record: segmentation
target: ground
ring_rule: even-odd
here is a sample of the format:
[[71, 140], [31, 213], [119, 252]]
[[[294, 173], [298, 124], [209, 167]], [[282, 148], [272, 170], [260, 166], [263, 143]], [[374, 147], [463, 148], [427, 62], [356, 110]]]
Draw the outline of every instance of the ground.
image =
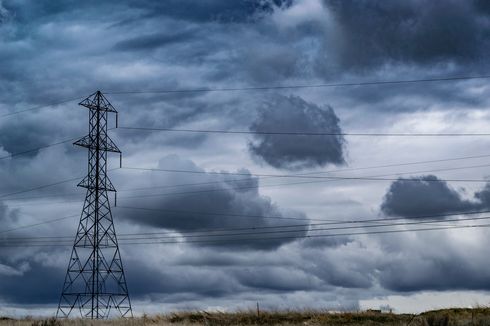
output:
[[85, 325], [129, 326], [150, 325], [232, 325], [307, 325], [360, 326], [386, 325], [415, 326], [477, 326], [490, 325], [490, 308], [476, 308], [472, 309], [449, 309], [430, 311], [417, 315], [385, 313], [377, 311], [335, 313], [331, 312], [309, 311], [263, 312], [258, 313], [254, 311], [233, 313], [207, 312], [185, 312], [154, 316], [144, 316], [139, 318], [120, 320], [97, 321], [83, 320], [61, 320], [51, 319], [41, 320], [29, 318], [21, 319], [0, 318], [0, 326], [57, 326], [68, 325], [72, 326]]

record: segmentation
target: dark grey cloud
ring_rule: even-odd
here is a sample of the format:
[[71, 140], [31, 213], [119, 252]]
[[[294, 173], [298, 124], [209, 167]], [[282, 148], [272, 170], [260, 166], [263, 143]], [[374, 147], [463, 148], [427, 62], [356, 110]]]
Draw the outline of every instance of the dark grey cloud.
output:
[[476, 0], [472, 1], [474, 2], [476, 9], [488, 15], [490, 14], [490, 5], [488, 1], [484, 0]]
[[[6, 119], [0, 123], [0, 146], [9, 153], [17, 153], [31, 150], [36, 148], [45, 146], [60, 140], [64, 140], [69, 139], [68, 135], [75, 137], [83, 135], [81, 130], [78, 134], [70, 130], [65, 129], [63, 125], [57, 121], [52, 121], [51, 119], [40, 116], [33, 116], [14, 119]], [[38, 152], [32, 152], [27, 155], [34, 156]]]
[[436, 176], [432, 175], [418, 177], [413, 177], [408, 180], [404, 179], [400, 179], [392, 183], [384, 197], [381, 209], [386, 215], [407, 217], [427, 215], [442, 214], [452, 212], [462, 212], [473, 209], [476, 203], [463, 199], [459, 192], [451, 187], [444, 181], [439, 180]]
[[343, 67], [347, 69], [363, 69], [388, 64], [439, 64], [449, 62], [464, 64], [482, 62], [489, 47], [488, 26], [490, 17], [486, 16], [473, 1], [427, 1], [415, 0], [399, 2], [373, 1], [349, 1], [325, 0], [326, 4], [330, 9], [338, 22], [343, 39], [339, 40], [338, 57]]
[[183, 295], [187, 294], [195, 298], [218, 297], [223, 297], [238, 292], [243, 291], [243, 286], [234, 278], [227, 274], [225, 270], [218, 271], [214, 269], [203, 267], [199, 269], [190, 268], [187, 266], [169, 266], [166, 268], [160, 268], [163, 266], [148, 266], [148, 263], [135, 257], [124, 262], [127, 264], [126, 273], [128, 277], [127, 281], [132, 290], [131, 295], [138, 298], [150, 297], [153, 295], [169, 295], [174, 294]]
[[353, 241], [347, 241], [341, 245], [342, 250], [339, 250], [334, 247], [311, 247], [307, 250], [301, 252], [302, 259], [309, 262], [304, 268], [330, 286], [344, 288], [368, 289], [372, 287], [376, 279], [375, 270], [379, 263], [379, 259], [375, 253], [367, 254], [370, 250], [364, 248], [360, 241], [355, 240]]
[[[62, 283], [64, 270], [52, 265], [49, 258], [45, 260], [35, 255], [40, 252], [35, 248], [22, 248], [23, 240], [21, 239], [11, 241], [7, 247], [5, 245], [9, 238], [14, 237], [33, 236], [32, 230], [20, 228], [15, 235], [7, 231], [16, 228], [20, 225], [25, 225], [25, 215], [21, 213], [19, 208], [10, 208], [5, 202], [0, 202], [0, 221], [2, 225], [0, 239], [3, 243], [0, 247], [0, 296], [4, 302], [23, 304], [45, 304], [57, 300]], [[57, 250], [50, 250], [50, 253], [57, 255]], [[38, 276], [43, 274], [43, 280], [41, 283]], [[32, 295], [34, 290], [37, 295]]]
[[232, 273], [242, 285], [257, 289], [262, 291], [266, 290], [279, 291], [296, 291], [313, 290], [323, 286], [323, 282], [313, 275], [296, 268], [288, 267], [262, 267], [245, 267], [236, 268], [234, 272]]
[[486, 290], [490, 289], [490, 282], [488, 281], [489, 273], [479, 271], [465, 261], [456, 261], [453, 259], [449, 261], [433, 260], [428, 260], [412, 262], [414, 265], [400, 264], [392, 264], [392, 267], [382, 273], [380, 277], [381, 285], [387, 289], [399, 292], [408, 292], [426, 290], [435, 290], [439, 291], [452, 290]]
[[122, 41], [117, 42], [114, 46], [115, 49], [124, 51], [133, 50], [149, 50], [175, 43], [189, 42], [191, 38], [195, 37], [196, 35], [195, 31], [191, 31], [187, 31], [167, 33], [158, 33], [146, 35], [142, 35], [137, 37]]
[[401, 178], [391, 184], [383, 199], [381, 206], [381, 211], [387, 215], [391, 216], [412, 217], [437, 214], [454, 213], [469, 211], [485, 210], [490, 209], [490, 184], [487, 183], [482, 190], [475, 192], [471, 200], [465, 199], [462, 194], [465, 189], [455, 189], [446, 182], [433, 175], [427, 175], [419, 177], [411, 177], [409, 180]]
[[[162, 186], [170, 183], [185, 184], [196, 179], [183, 175], [166, 178], [157, 172], [150, 172], [140, 177], [140, 181], [148, 180], [155, 185], [155, 190], [150, 194], [138, 193], [131, 196], [121, 197], [122, 206], [147, 208], [151, 210], [124, 210], [122, 217], [138, 224], [184, 232], [204, 231], [208, 229], [268, 227], [299, 224], [295, 220], [265, 218], [261, 216], [280, 217], [293, 217], [306, 218], [302, 213], [280, 209], [270, 198], [260, 195], [259, 190], [259, 180], [244, 169], [238, 171], [241, 176], [211, 173], [200, 175], [201, 184], [180, 190], [176, 189], [167, 190]], [[274, 249], [280, 246], [306, 234], [308, 227], [300, 227], [297, 232], [289, 232], [285, 234], [253, 234], [257, 232], [263, 232], [268, 230], [238, 230], [232, 233], [236, 235], [214, 237], [189, 237], [187, 241], [207, 241], [219, 239], [217, 243], [210, 243], [209, 245], [262, 249]], [[199, 172], [206, 172], [190, 161], [181, 159], [175, 156], [171, 156], [161, 160], [159, 164], [160, 168], [171, 169], [189, 170]], [[275, 238], [283, 236], [288, 239], [252, 240], [246, 240], [257, 238]], [[237, 235], [241, 233], [249, 233], [245, 235]]]
[[339, 246], [345, 245], [353, 241], [353, 239], [348, 237], [337, 236], [335, 237], [326, 237], [308, 238], [301, 242], [301, 244], [303, 247], [308, 249], [317, 248], [340, 247]]
[[[256, 134], [255, 141], [249, 143], [250, 152], [260, 158], [273, 167], [291, 170], [298, 170], [308, 168], [320, 167], [330, 164], [340, 165], [345, 163], [344, 154], [344, 138], [338, 135], [318, 136], [304, 135], [300, 136], [290, 135]], [[300, 97], [294, 96], [285, 97], [279, 96], [272, 101], [264, 105], [260, 110], [256, 121], [250, 126], [250, 130], [256, 132], [277, 132], [288, 131], [292, 132], [331, 133], [337, 134], [342, 132], [339, 119], [332, 108], [328, 106], [321, 108], [315, 104], [307, 102]]]
[[[0, 292], [3, 299], [9, 302], [24, 304], [44, 304], [57, 302], [59, 299], [59, 294], [63, 284], [59, 282], [63, 280], [65, 270], [56, 267], [43, 265], [41, 262], [30, 261], [25, 261], [15, 266], [3, 270], [0, 275], [2, 275], [0, 283]], [[38, 278], [42, 274], [42, 281]]]
[[245, 0], [236, 1], [216, 0], [208, 0], [197, 2], [190, 0], [173, 0], [162, 2], [142, 2], [132, 0], [128, 2], [131, 7], [144, 9], [147, 13], [146, 17], [151, 16], [167, 16], [179, 19], [200, 22], [216, 21], [223, 22], [243, 22], [253, 18], [253, 16], [264, 11], [271, 12], [276, 6], [287, 5], [291, 3], [291, 0]]
[[[368, 273], [364, 264], [359, 264], [356, 266], [347, 266], [336, 264], [333, 262], [317, 262], [313, 271], [317, 276], [333, 286], [345, 288], [370, 288], [373, 284], [373, 280], [372, 269]], [[347, 268], [351, 269], [347, 272], [343, 269], [347, 267]]]
[[486, 290], [490, 289], [489, 272], [481, 267], [481, 262], [485, 260], [484, 251], [477, 250], [472, 252], [466, 251], [457, 244], [452, 244], [443, 240], [446, 237], [439, 237], [432, 235], [432, 241], [443, 241], [443, 244], [434, 246], [433, 249], [428, 249], [429, 238], [419, 238], [421, 247], [408, 243], [405, 247], [410, 249], [391, 258], [378, 266], [379, 271], [378, 278], [380, 283], [383, 287], [392, 291], [403, 292], [409, 292], [425, 290], [445, 291], [450, 290]]

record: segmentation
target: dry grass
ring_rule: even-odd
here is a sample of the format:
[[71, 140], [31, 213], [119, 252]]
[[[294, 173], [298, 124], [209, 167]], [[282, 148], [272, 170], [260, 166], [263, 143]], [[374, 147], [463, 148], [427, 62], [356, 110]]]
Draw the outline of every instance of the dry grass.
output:
[[0, 326], [83, 326], [87, 325], [114, 326], [168, 325], [166, 326], [223, 325], [299, 325], [363, 326], [385, 325], [396, 326], [485, 326], [490, 325], [490, 308], [477, 308], [473, 309], [447, 309], [427, 312], [417, 315], [384, 313], [372, 311], [364, 312], [353, 312], [339, 313], [310, 311], [261, 312], [259, 316], [254, 311], [246, 312], [225, 313], [215, 312], [185, 312], [154, 316], [144, 316], [139, 318], [120, 320], [96, 321], [74, 319], [70, 320], [58, 320], [54, 319], [38, 320], [29, 318], [19, 319], [0, 318]]

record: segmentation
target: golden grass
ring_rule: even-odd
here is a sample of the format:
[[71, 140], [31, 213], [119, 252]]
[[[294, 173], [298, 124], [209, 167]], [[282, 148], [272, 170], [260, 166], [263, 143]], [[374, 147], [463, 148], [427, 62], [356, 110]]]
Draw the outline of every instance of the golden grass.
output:
[[211, 326], [232, 325], [291, 325], [311, 326], [320, 325], [343, 326], [373, 326], [377, 325], [392, 326], [490, 326], [490, 308], [458, 309], [460, 308], [429, 311], [418, 315], [383, 313], [374, 311], [358, 312], [346, 312], [340, 313], [316, 311], [292, 311], [260, 312], [259, 316], [255, 311], [236, 312], [232, 313], [210, 312], [182, 312], [163, 315], [147, 316], [131, 319], [120, 319], [100, 321], [82, 320], [78, 319], [64, 320], [49, 319], [41, 320], [29, 318], [19, 319], [0, 318], [0, 326], [87, 326], [91, 325], [98, 326], [136, 326], [149, 325], [184, 326], [207, 325]]

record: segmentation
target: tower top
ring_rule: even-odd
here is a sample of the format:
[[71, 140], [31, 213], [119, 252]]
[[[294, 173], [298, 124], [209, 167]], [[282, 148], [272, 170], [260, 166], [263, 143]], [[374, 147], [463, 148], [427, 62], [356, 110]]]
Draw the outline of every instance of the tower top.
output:
[[99, 90], [80, 102], [79, 105], [86, 107], [92, 110], [96, 110], [117, 113], [117, 111], [102, 93], [100, 90]]

